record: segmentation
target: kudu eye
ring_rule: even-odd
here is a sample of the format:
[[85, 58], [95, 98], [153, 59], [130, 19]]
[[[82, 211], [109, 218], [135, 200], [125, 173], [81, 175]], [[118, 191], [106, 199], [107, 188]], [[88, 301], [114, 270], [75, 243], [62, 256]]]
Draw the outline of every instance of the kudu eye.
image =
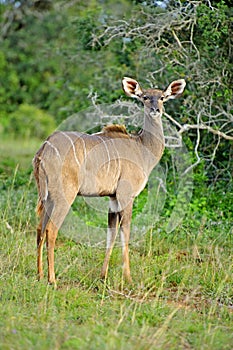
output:
[[143, 97], [144, 102], [145, 101], [149, 100], [149, 96], [145, 95]]
[[160, 100], [163, 101], [165, 97], [163, 95], [162, 97], [161, 95]]

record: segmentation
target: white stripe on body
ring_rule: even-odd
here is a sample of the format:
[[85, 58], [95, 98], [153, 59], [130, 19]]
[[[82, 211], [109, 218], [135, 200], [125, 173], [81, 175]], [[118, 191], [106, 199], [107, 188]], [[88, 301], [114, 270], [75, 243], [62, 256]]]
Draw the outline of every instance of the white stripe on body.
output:
[[80, 167], [80, 163], [77, 157], [75, 148], [73, 140], [64, 132], [61, 132], [71, 143], [74, 155], [75, 160], [78, 166]]
[[60, 154], [58, 150], [52, 143], [47, 140], [44, 142], [44, 143], [49, 145], [55, 152], [59, 159], [61, 160], [61, 158]]
[[116, 164], [116, 168], [117, 168], [119, 172], [120, 170], [120, 159], [118, 151], [114, 143], [114, 139], [111, 139], [113, 140], [109, 140], [111, 141], [115, 152], [116, 152], [116, 156], [115, 160]]
[[[48, 184], [47, 179], [46, 177], [44, 182], [45, 184], [45, 189], [44, 198], [41, 199], [45, 201], [46, 201], [48, 197]], [[42, 159], [40, 164], [45, 174], [45, 168], [43, 162], [43, 161]]]
[[87, 155], [87, 151], [85, 141], [82, 136], [83, 134], [80, 135], [79, 133], [74, 131], [75, 132], [70, 132], [73, 134], [79, 139], [82, 141], [83, 145], [84, 163], [85, 162]]
[[103, 143], [107, 152], [108, 158], [108, 162], [107, 175], [109, 173], [110, 167], [110, 154], [108, 148], [104, 139], [100, 136], [96, 134], [94, 135], [97, 136], [100, 140], [101, 138], [101, 140]]

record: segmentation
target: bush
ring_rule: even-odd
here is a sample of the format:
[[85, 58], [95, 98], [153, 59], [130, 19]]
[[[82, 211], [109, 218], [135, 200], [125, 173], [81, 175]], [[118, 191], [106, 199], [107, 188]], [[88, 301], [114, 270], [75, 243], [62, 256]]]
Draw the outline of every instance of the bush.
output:
[[14, 112], [10, 114], [9, 121], [5, 127], [5, 131], [17, 137], [22, 137], [27, 138], [34, 137], [38, 138], [43, 139], [49, 135], [55, 128], [55, 122], [52, 116], [48, 114], [42, 110], [37, 108], [37, 107], [26, 104], [21, 104], [18, 109]]

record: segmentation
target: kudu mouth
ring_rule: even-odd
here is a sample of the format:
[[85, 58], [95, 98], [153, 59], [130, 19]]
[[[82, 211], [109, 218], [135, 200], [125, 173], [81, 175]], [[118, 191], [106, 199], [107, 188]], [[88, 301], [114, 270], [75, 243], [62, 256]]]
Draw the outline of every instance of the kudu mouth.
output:
[[162, 114], [162, 113], [159, 109], [153, 108], [151, 108], [149, 113], [150, 115], [153, 119], [161, 116]]

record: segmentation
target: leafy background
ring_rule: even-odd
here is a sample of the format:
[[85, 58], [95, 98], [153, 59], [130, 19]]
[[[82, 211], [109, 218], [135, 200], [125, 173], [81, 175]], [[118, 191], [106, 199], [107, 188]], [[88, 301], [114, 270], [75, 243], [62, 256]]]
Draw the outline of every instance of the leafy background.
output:
[[[233, 212], [232, 179], [233, 170], [232, 121], [232, 74], [233, 70], [232, 37], [233, 10], [230, 1], [138, 1], [120, 0], [50, 1], [6, 0], [0, 2], [0, 189], [1, 309], [1, 328], [0, 345], [2, 349], [61, 349], [120, 349], [233, 349], [232, 328], [232, 232]], [[139, 80], [142, 85], [164, 87], [175, 78], [186, 78], [187, 85], [183, 98], [166, 106], [166, 112], [179, 124], [198, 125], [182, 133], [183, 140], [194, 163], [193, 174], [194, 190], [187, 214], [181, 224], [168, 235], [165, 225], [176, 203], [177, 183], [171, 155], [167, 149], [160, 164], [167, 169], [167, 195], [163, 211], [154, 226], [142, 237], [141, 241], [131, 247], [131, 266], [134, 282], [133, 286], [127, 286], [121, 278], [121, 252], [117, 247], [112, 256], [109, 280], [102, 284], [98, 278], [105, 251], [88, 246], [76, 240], [68, 239], [63, 231], [57, 240], [56, 265], [59, 288], [55, 291], [44, 283], [36, 283], [35, 209], [37, 194], [32, 175], [31, 159], [43, 140], [67, 118], [95, 104], [111, 103], [122, 97], [121, 80], [123, 76], [131, 76]], [[77, 201], [72, 208], [89, 223], [104, 226], [102, 216]], [[148, 187], [135, 203], [134, 215], [142, 212], [147, 196]], [[200, 125], [212, 128], [202, 130]], [[221, 131], [221, 135], [212, 132]]]

